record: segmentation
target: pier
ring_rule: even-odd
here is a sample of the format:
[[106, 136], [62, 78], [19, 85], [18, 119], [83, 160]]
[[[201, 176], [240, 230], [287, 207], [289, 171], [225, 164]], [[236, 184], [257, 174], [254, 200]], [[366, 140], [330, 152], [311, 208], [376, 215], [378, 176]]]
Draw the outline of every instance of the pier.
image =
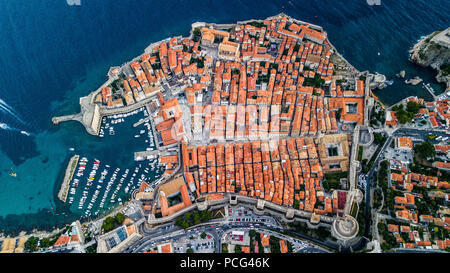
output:
[[173, 153], [164, 151], [157, 150], [153, 150], [151, 151], [143, 151], [135, 152], [134, 155], [134, 159], [137, 161], [144, 160], [148, 157], [151, 156], [155, 156], [155, 155], [159, 157], [160, 156], [173, 155]]
[[435, 99], [436, 101], [437, 97], [434, 92], [429, 85], [430, 84], [425, 84], [423, 85], [426, 90], [430, 93], [433, 98], [434, 101]]
[[160, 151], [156, 150], [151, 150], [153, 151], [142, 151], [136, 152], [134, 153], [134, 157], [135, 161], [145, 160], [148, 157], [154, 155], [158, 156], [160, 155]]
[[99, 133], [101, 121], [100, 106], [97, 104], [93, 103], [93, 99], [97, 93], [95, 91], [87, 96], [80, 98], [80, 106], [81, 110], [79, 113], [75, 114], [56, 117], [52, 117], [52, 123], [56, 125], [62, 122], [71, 121], [77, 121], [81, 123], [85, 128], [89, 134], [94, 135], [98, 135]]
[[133, 124], [133, 127], [137, 127], [143, 124], [148, 121], [150, 121], [150, 116], [142, 119], [141, 119], [137, 122]]
[[81, 123], [82, 123], [82, 114], [80, 113], [76, 114], [68, 115], [64, 116], [54, 117], [52, 119], [52, 123], [56, 125], [62, 122], [71, 121], [77, 121]]
[[74, 156], [70, 158], [69, 162], [66, 169], [64, 178], [57, 196], [62, 202], [66, 202], [67, 197], [70, 186], [70, 182], [72, 179], [76, 169], [79, 159], [79, 155], [74, 155]]
[[175, 143], [163, 147], [163, 149], [157, 149], [149, 151], [139, 151], [134, 153], [134, 157], [136, 161], [143, 160], [144, 160], [149, 156], [155, 155], [158, 156], [165, 156], [174, 155], [174, 152], [172, 151], [168, 151], [165, 149], [176, 148], [177, 148], [178, 144], [179, 143]]

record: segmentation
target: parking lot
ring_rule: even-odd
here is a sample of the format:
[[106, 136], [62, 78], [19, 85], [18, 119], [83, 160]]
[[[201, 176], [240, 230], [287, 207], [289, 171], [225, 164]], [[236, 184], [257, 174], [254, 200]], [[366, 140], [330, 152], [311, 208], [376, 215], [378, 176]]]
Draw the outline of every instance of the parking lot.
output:
[[230, 222], [244, 222], [260, 224], [278, 226], [278, 224], [273, 217], [261, 215], [257, 215], [251, 210], [245, 207], [241, 206], [236, 208], [230, 207], [227, 208], [228, 216], [227, 220]]
[[310, 253], [325, 252], [319, 248], [308, 242], [278, 233], [269, 230], [250, 227], [251, 228], [245, 227], [243, 228], [238, 228], [231, 230], [226, 231], [222, 236], [222, 240], [221, 243], [236, 245], [248, 246], [250, 242], [249, 233], [250, 230], [254, 230], [259, 233], [262, 233], [266, 235], [273, 236], [286, 241], [290, 242], [292, 245], [292, 253]]
[[190, 232], [185, 236], [173, 241], [172, 243], [174, 248], [174, 252], [179, 253], [185, 253], [188, 248], [192, 249], [196, 253], [213, 253], [215, 249], [214, 237], [210, 234], [206, 233], [206, 236], [203, 240], [201, 237], [202, 231], [194, 231]]
[[149, 251], [155, 249], [157, 245], [162, 243], [171, 242], [173, 247], [172, 251], [175, 253], [186, 253], [187, 249], [192, 249], [194, 253], [213, 253], [215, 250], [215, 246], [214, 237], [209, 233], [205, 231], [205, 238], [202, 238], [203, 231], [199, 228], [197, 229], [191, 230], [184, 234], [164, 237], [157, 240], [151, 241], [141, 250], [144, 252]]
[[409, 151], [398, 149], [388, 147], [382, 156], [384, 156], [385, 159], [392, 159], [400, 161], [408, 164], [413, 162], [413, 156], [411, 151]]

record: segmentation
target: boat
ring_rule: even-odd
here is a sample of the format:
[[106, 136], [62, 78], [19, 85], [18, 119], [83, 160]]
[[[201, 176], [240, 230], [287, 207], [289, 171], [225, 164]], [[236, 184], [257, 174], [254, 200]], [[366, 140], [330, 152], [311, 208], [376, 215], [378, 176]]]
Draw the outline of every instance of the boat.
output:
[[76, 149], [72, 148], [69, 148], [70, 151], [74, 151]]
[[10, 173], [9, 175], [13, 177], [17, 177], [17, 173]]

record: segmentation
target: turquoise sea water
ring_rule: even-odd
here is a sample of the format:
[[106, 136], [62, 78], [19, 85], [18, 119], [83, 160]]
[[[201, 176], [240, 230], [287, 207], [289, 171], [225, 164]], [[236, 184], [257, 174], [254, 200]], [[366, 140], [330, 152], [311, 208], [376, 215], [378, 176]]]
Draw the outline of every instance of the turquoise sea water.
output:
[[[232, 0], [227, 2], [214, 0], [129, 1], [81, 0], [81, 6], [71, 6], [64, 0], [0, 0], [0, 72], [0, 178], [0, 229], [13, 232], [35, 228], [48, 229], [79, 217], [76, 210], [58, 201], [56, 197], [68, 159], [75, 153], [88, 157], [92, 164], [94, 157], [114, 168], [128, 168], [127, 164], [132, 165], [133, 152], [145, 149], [147, 144], [134, 140], [135, 132], [127, 133], [133, 125], [117, 131], [112, 139], [89, 136], [80, 124], [71, 121], [54, 127], [51, 123], [52, 116], [79, 112], [78, 98], [98, 88], [104, 81], [109, 67], [121, 64], [142, 53], [147, 44], [172, 36], [187, 35], [193, 22], [198, 21], [229, 23], [252, 18], [261, 19], [283, 12], [295, 18], [323, 26], [328, 33], [331, 41], [337, 48], [357, 69], [383, 73], [395, 81], [393, 85], [376, 93], [382, 101], [391, 104], [406, 96], [415, 95], [430, 98], [423, 88], [404, 85], [395, 78], [394, 74], [405, 68], [408, 78], [419, 75], [427, 82], [434, 83], [434, 72], [414, 65], [407, 60], [408, 50], [418, 38], [435, 30], [448, 27], [450, 20], [450, 2], [437, 0], [397, 1], [381, 0], [381, 6], [369, 6], [365, 0], [267, 1]], [[12, 178], [10, 172], [17, 172], [18, 178]], [[70, 151], [69, 147], [75, 147], [75, 152]], [[439, 91], [440, 86], [434, 85]]]

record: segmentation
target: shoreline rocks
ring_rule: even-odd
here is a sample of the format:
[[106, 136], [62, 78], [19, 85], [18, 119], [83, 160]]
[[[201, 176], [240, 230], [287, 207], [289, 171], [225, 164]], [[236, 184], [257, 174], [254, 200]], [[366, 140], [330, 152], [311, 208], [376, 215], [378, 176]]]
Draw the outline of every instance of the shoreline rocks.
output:
[[450, 91], [450, 73], [448, 72], [450, 64], [450, 27], [441, 31], [436, 31], [425, 37], [419, 41], [409, 50], [410, 56], [410, 61], [424, 67], [430, 67], [436, 70], [438, 73], [436, 77], [437, 82], [446, 84], [446, 91]]
[[373, 76], [370, 81], [369, 85], [371, 89], [382, 89], [386, 87], [386, 76], [377, 72], [374, 73], [376, 74], [372, 74]]
[[417, 76], [415, 77], [404, 81], [405, 83], [406, 84], [417, 85], [423, 81], [424, 80], [419, 77]]
[[398, 74], [395, 75], [399, 78], [405, 78], [406, 73], [405, 70], [400, 71]]

